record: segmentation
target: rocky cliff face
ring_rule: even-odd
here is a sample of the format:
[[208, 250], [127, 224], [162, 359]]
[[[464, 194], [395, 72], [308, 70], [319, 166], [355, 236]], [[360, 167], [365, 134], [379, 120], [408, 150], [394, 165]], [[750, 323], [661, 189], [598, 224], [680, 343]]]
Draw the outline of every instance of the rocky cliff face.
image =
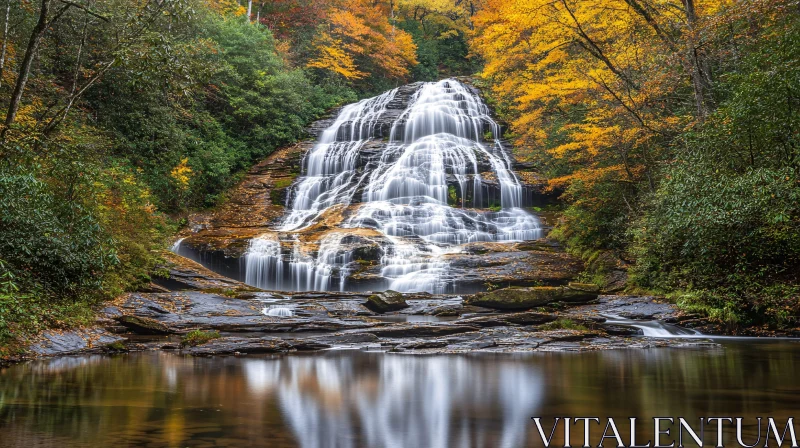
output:
[[[226, 276], [243, 281], [248, 280], [245, 257], [253, 248], [255, 237], [271, 243], [265, 253], [275, 252], [279, 258], [295, 257], [299, 260], [321, 260], [321, 248], [333, 235], [337, 240], [336, 252], [328, 274], [344, 284], [348, 290], [387, 290], [386, 263], [396, 239], [371, 218], [380, 219], [382, 212], [362, 219], [366, 188], [373, 188], [367, 179], [370, 174], [385, 167], [392, 151], [396, 151], [398, 135], [411, 135], [422, 125], [409, 109], [420, 94], [422, 82], [399, 87], [368, 121], [356, 112], [350, 120], [343, 120], [339, 110], [308, 127], [308, 140], [277, 151], [253, 167], [239, 184], [230, 192], [228, 201], [216, 211], [192, 215], [174, 251]], [[484, 237], [482, 241], [458, 245], [436, 260], [443, 262], [441, 270], [453, 287], [448, 292], [473, 292], [500, 285], [563, 284], [575, 276], [583, 264], [562, 252], [554, 243], [544, 240], [535, 244], [515, 242], [499, 243]], [[347, 201], [331, 201], [331, 205], [312, 212], [293, 228], [286, 229], [292, 203], [297, 203], [303, 173], [308, 173], [311, 153], [330, 130], [335, 129], [334, 142], [360, 141], [352, 175], [362, 180], [352, 182]], [[498, 179], [497, 162], [491, 152], [474, 150], [474, 163], [477, 169], [460, 175], [453, 169], [446, 169], [447, 205], [473, 216], [490, 213], [487, 208], [499, 207], [502, 187]], [[537, 205], [545, 200], [535, 176], [517, 176], [521, 189], [521, 206]], [[491, 121], [482, 119], [472, 138], [480, 145], [500, 144], [492, 133], [498, 131]], [[468, 232], [497, 232], [491, 221], [509, 220], [501, 214], [484, 221], [474, 219], [459, 227]], [[453, 94], [448, 107], [466, 107], [468, 93], [477, 97], [478, 91], [466, 84], [467, 94]], [[421, 247], [428, 241], [424, 235], [405, 239]], [[321, 289], [319, 282], [308, 279], [308, 289]], [[405, 178], [394, 188], [408, 189], [409, 179]], [[272, 261], [268, 256], [262, 266], [265, 270]], [[259, 282], [251, 273], [248, 284]], [[268, 289], [283, 289], [284, 283]], [[441, 131], [434, 122], [432, 129]], [[453, 133], [466, 132], [458, 128]]]

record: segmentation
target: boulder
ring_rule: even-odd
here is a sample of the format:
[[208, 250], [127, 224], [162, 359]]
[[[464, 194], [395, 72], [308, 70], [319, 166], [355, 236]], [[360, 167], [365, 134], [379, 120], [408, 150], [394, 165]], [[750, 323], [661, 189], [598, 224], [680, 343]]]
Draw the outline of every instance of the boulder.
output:
[[126, 315], [118, 318], [118, 322], [132, 331], [139, 334], [166, 334], [170, 333], [169, 327], [163, 323], [151, 318]]
[[467, 304], [502, 310], [523, 310], [546, 305], [555, 302], [584, 302], [594, 300], [598, 296], [597, 292], [588, 292], [570, 288], [560, 287], [528, 287], [526, 288], [506, 288], [484, 293], [478, 293], [467, 299]]
[[568, 288], [573, 290], [587, 292], [596, 294], [600, 292], [600, 288], [598, 285], [585, 283], [570, 282], [568, 284]]
[[396, 311], [410, 307], [401, 293], [395, 291], [387, 290], [387, 291], [369, 296], [364, 304], [368, 308], [373, 311], [380, 313], [384, 313], [392, 311]]
[[183, 348], [182, 353], [196, 356], [203, 355], [257, 354], [285, 352], [292, 349], [292, 345], [282, 339], [269, 337], [255, 338], [231, 337], [222, 337], [197, 346]]
[[601, 327], [607, 334], [617, 336], [631, 336], [644, 335], [643, 330], [639, 328], [621, 325], [607, 324], [602, 324]]
[[419, 324], [415, 325], [411, 324], [401, 325], [395, 325], [370, 329], [364, 331], [375, 335], [379, 337], [396, 338], [415, 338], [445, 336], [462, 333], [473, 332], [480, 330], [478, 326], [439, 324]]

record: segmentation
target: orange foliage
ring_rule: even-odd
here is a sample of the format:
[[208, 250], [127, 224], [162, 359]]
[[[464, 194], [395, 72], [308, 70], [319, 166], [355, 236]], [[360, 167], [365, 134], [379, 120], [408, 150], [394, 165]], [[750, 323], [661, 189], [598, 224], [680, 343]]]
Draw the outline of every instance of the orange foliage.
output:
[[416, 46], [408, 33], [394, 27], [390, 22], [391, 11], [385, 5], [368, 0], [355, 0], [347, 2], [333, 2], [327, 14], [326, 29], [317, 36], [314, 45], [317, 55], [306, 65], [336, 73], [347, 79], [360, 79], [370, 73], [397, 79], [402, 79], [408, 76], [410, 67], [417, 64], [416, 55]]

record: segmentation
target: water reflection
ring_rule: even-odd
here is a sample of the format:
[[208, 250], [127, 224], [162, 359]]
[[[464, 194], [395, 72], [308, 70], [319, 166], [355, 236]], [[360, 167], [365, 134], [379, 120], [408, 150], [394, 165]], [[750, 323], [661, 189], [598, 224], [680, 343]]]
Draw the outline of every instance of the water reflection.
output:
[[659, 349], [562, 354], [467, 356], [419, 356], [337, 351], [305, 356], [229, 358], [191, 358], [161, 353], [63, 358], [29, 363], [0, 371], [0, 434], [3, 446], [105, 446], [122, 443], [129, 446], [228, 446], [379, 447], [498, 447], [541, 446], [529, 417], [582, 416], [625, 417], [680, 416], [687, 418], [721, 415], [790, 417], [800, 394], [800, 346], [790, 342], [777, 343], [731, 344], [720, 350]]

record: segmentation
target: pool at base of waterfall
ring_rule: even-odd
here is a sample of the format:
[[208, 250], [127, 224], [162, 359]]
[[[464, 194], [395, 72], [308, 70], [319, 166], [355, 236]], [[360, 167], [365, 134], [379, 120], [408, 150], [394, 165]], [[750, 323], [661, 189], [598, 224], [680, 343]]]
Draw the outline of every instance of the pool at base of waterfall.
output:
[[[627, 427], [628, 417], [637, 417], [644, 443], [652, 432], [652, 417], [683, 417], [691, 423], [704, 416], [736, 416], [745, 418], [743, 437], [748, 444], [755, 440], [756, 417], [773, 417], [782, 424], [795, 413], [800, 392], [800, 344], [794, 341], [749, 340], [724, 342], [721, 347], [696, 350], [661, 349], [593, 351], [574, 353], [440, 355], [430, 356], [339, 350], [303, 355], [194, 358], [158, 352], [54, 358], [29, 362], [0, 370], [0, 432], [4, 447], [190, 446], [247, 447], [503, 447], [542, 446], [531, 417], [539, 416], [549, 429], [555, 417], [614, 417]], [[725, 425], [726, 442], [735, 440], [735, 426]], [[573, 432], [572, 446], [582, 446], [582, 431]], [[555, 432], [554, 446], [564, 446], [561, 431]], [[714, 433], [708, 429], [705, 442], [712, 446]]]

